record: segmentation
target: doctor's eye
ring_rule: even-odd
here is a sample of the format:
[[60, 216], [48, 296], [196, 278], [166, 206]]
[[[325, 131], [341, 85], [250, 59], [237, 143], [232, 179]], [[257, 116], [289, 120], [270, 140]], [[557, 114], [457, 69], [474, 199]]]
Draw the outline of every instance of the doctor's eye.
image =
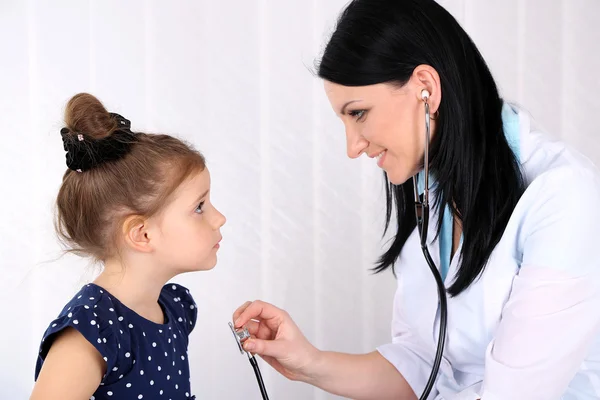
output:
[[203, 210], [205, 202], [203, 202], [205, 201], [201, 202], [195, 210], [196, 213], [199, 214], [203, 213]]
[[354, 111], [349, 111], [348, 114], [349, 115], [356, 119], [356, 121], [360, 121], [363, 120], [366, 113], [366, 110], [352, 110]]

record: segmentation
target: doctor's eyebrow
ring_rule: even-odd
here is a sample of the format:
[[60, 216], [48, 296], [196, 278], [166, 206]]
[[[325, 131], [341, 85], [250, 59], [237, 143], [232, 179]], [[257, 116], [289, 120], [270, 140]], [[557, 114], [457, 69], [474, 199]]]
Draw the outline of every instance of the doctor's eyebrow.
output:
[[346, 110], [347, 106], [353, 103], [357, 102], [362, 101], [361, 99], [357, 99], [355, 100], [351, 100], [344, 104], [340, 111], [341, 116], [342, 115], [345, 115]]

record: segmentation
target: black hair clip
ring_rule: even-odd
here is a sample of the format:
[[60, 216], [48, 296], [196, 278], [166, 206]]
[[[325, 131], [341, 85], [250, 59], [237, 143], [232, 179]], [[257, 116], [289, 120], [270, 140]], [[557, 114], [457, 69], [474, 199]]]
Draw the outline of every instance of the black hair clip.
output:
[[83, 172], [91, 169], [105, 162], [114, 161], [120, 159], [128, 153], [132, 145], [136, 140], [136, 135], [130, 130], [131, 122], [127, 119], [120, 115], [115, 113], [110, 113], [111, 117], [114, 118], [119, 126], [112, 134], [107, 137], [100, 139], [96, 139], [89, 136], [84, 133], [78, 133], [72, 132], [67, 128], [62, 128], [60, 131], [62, 137], [64, 150], [66, 151], [66, 164], [69, 169], [79, 172]]

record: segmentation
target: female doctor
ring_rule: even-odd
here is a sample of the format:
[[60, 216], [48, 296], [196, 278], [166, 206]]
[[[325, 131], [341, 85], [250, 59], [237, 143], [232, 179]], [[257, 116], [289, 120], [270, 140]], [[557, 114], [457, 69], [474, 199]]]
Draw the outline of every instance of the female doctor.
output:
[[[308, 383], [335, 394], [356, 399], [416, 399], [425, 389], [435, 358], [442, 312], [436, 285], [422, 251], [416, 220], [413, 176], [417, 175], [417, 200], [422, 200], [429, 190], [431, 213], [425, 244], [448, 292], [446, 344], [430, 399], [539, 400], [600, 398], [600, 257], [597, 252], [600, 235], [600, 174], [588, 159], [537, 130], [527, 114], [502, 100], [493, 78], [479, 51], [453, 17], [433, 0], [354, 0], [344, 9], [317, 69], [332, 107], [345, 126], [348, 157], [356, 158], [363, 154], [375, 159], [388, 180], [388, 224], [394, 214], [395, 238], [376, 266], [378, 272], [394, 267], [399, 281], [394, 301], [391, 342], [368, 354], [352, 355], [318, 350], [305, 338], [287, 312], [262, 301], [246, 302], [233, 315], [235, 327], [247, 326], [252, 336], [244, 343], [245, 349], [257, 354], [287, 378]], [[424, 166], [430, 176], [425, 186]]]

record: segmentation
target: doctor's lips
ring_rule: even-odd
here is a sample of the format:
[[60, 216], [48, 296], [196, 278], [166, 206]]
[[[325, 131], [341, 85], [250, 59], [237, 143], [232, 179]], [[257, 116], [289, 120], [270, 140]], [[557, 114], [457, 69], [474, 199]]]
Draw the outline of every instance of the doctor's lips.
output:
[[373, 153], [369, 154], [368, 155], [369, 158], [376, 158], [377, 160], [377, 164], [381, 169], [385, 158], [386, 152], [387, 154], [387, 149], [385, 149], [377, 153]]

